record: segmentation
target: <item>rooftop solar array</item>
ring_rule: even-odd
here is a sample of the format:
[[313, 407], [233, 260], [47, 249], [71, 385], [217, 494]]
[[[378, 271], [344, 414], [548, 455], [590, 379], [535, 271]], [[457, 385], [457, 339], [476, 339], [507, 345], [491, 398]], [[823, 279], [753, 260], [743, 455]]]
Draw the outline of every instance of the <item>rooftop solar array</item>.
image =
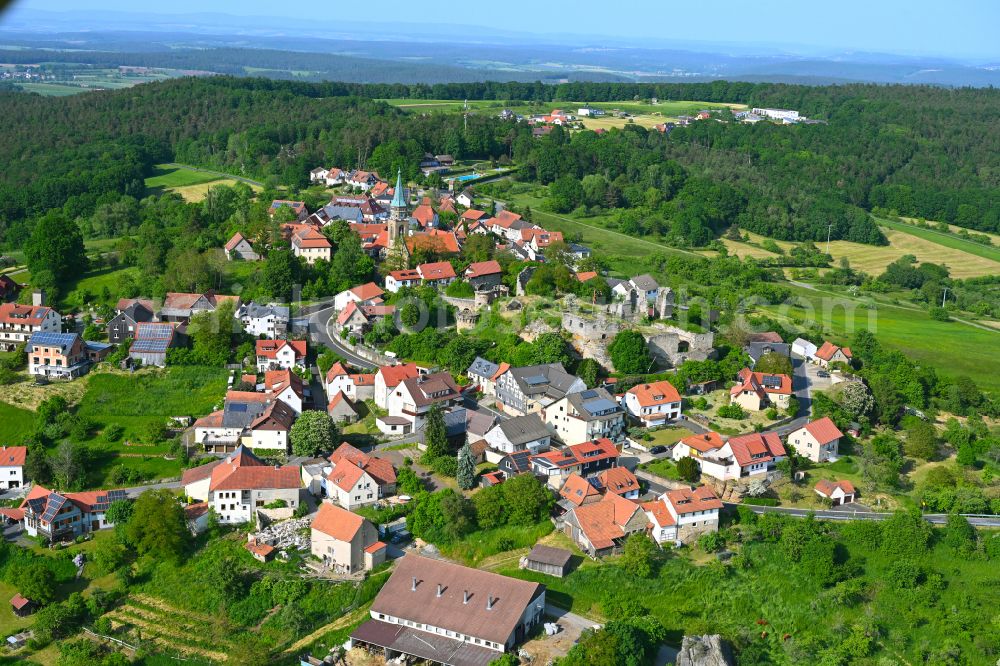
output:
[[586, 400], [591, 399], [597, 397], [598, 393], [591, 389], [581, 392], [581, 397]]
[[764, 375], [762, 378], [763, 385], [767, 388], [780, 388], [782, 383], [782, 378], [777, 376], [771, 375]]
[[141, 340], [135, 340], [131, 346], [129, 351], [136, 352], [144, 352], [151, 353], [164, 352], [169, 348], [170, 341], [166, 339], [143, 339]]
[[592, 414], [598, 414], [617, 409], [617, 405], [613, 401], [603, 398], [600, 399], [590, 400], [583, 403], [584, 408]]
[[98, 495], [97, 500], [94, 506], [94, 511], [106, 511], [111, 503], [126, 498], [126, 492], [122, 490], [113, 490], [108, 492], [104, 495]]
[[66, 498], [53, 492], [48, 498], [48, 504], [44, 513], [40, 519], [46, 522], [51, 522], [66, 503]]
[[524, 378], [524, 380], [527, 384], [532, 386], [544, 384], [548, 382], [547, 376], [542, 375], [535, 375]]

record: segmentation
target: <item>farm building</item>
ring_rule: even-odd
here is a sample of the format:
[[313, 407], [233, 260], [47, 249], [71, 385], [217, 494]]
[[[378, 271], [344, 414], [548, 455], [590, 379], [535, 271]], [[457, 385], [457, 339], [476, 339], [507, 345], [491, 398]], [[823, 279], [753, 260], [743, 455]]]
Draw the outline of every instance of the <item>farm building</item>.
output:
[[571, 552], [567, 550], [536, 544], [528, 554], [521, 559], [520, 564], [521, 568], [561, 578], [567, 574], [572, 556]]

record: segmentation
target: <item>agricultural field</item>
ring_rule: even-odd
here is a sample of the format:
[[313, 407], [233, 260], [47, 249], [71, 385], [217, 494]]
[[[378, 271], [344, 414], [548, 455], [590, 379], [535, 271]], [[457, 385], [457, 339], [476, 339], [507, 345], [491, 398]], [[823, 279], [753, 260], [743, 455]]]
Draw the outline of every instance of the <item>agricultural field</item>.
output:
[[18, 445], [34, 432], [36, 419], [33, 412], [10, 404], [6, 402], [0, 402], [0, 444]]
[[[175, 192], [181, 195], [186, 201], [195, 202], [203, 200], [209, 188], [215, 185], [225, 184], [230, 185], [239, 182], [238, 178], [217, 172], [198, 170], [181, 165], [173, 164], [161, 164], [155, 166], [154, 176], [145, 179], [145, 185], [149, 194], [161, 194], [165, 192]], [[260, 187], [254, 184], [249, 185], [256, 191], [260, 191]]]
[[[996, 264], [1000, 263], [1000, 248], [993, 247], [985, 245], [953, 235], [944, 233], [931, 229], [927, 229], [908, 224], [880, 218], [876, 218], [881, 226], [896, 231], [901, 232], [944, 247], [986, 259]], [[989, 236], [996, 242], [997, 236]], [[994, 266], [994, 271], [999, 267]], [[978, 233], [972, 230], [967, 231]]]
[[[913, 255], [920, 261], [947, 265], [952, 277], [962, 279], [1000, 274], [1000, 260], [995, 260], [981, 255], [991, 252], [1000, 256], [1000, 252], [991, 248], [941, 234], [932, 239], [919, 236], [912, 232], [922, 233], [926, 230], [899, 225], [882, 229], [891, 244], [887, 246], [872, 246], [844, 241], [834, 241], [830, 243], [830, 252], [836, 262], [846, 256], [853, 268], [875, 276], [884, 272], [885, 266], [905, 255]], [[955, 241], [953, 246], [946, 245], [938, 240]], [[823, 250], [823, 244], [817, 244]]]
[[227, 627], [219, 621], [218, 617], [179, 609], [149, 595], [137, 593], [129, 596], [124, 603], [106, 615], [113, 630], [123, 632], [129, 641], [134, 636], [153, 643], [164, 654], [173, 654], [185, 661], [190, 658], [207, 662], [224, 662], [233, 648], [232, 639]]
[[[874, 311], [863, 307], [872, 301], [855, 298], [843, 292], [801, 288], [792, 286], [793, 296], [810, 304], [818, 317], [824, 312], [824, 299], [837, 299], [838, 306], [832, 309], [827, 320], [818, 322], [833, 338], [848, 342], [856, 329], [868, 326], [870, 313], [874, 314], [872, 331], [884, 345], [904, 351], [910, 358], [936, 368], [939, 374], [952, 377], [966, 375], [976, 381], [984, 390], [994, 392], [1000, 390], [1000, 358], [983, 350], [994, 349], [1000, 342], [1000, 331], [993, 331], [953, 321], [944, 322], [932, 320], [925, 310], [882, 303], [874, 305]], [[797, 304], [792, 306], [766, 306], [763, 310], [779, 319], [795, 324], [809, 314], [805, 308]], [[842, 304], [857, 308], [851, 313]]]

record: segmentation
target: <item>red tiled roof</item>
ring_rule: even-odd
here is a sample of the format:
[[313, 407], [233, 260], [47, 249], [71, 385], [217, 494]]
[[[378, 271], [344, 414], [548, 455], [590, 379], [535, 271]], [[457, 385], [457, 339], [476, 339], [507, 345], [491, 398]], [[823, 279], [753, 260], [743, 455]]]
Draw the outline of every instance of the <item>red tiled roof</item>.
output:
[[676, 521], [666, 506], [665, 502], [660, 500], [647, 502], [642, 504], [642, 508], [649, 514], [651, 514], [656, 523], [661, 527], [674, 525]]
[[373, 282], [369, 282], [355, 287], [349, 290], [362, 301], [368, 301], [384, 295], [383, 289]]
[[218, 410], [196, 420], [193, 427], [200, 428], [217, 428], [222, 426], [224, 411], [222, 410]]
[[649, 407], [678, 402], [682, 399], [676, 389], [667, 380], [663, 380], [654, 383], [637, 385], [627, 392], [635, 395], [641, 407]]
[[300, 470], [298, 466], [290, 466], [274, 467], [266, 465], [250, 452], [240, 447], [233, 455], [217, 463], [209, 463], [214, 466], [211, 470], [210, 491], [227, 490], [285, 489], [297, 488], [301, 486]]
[[708, 486], [702, 486], [694, 490], [684, 489], [672, 490], [665, 493], [665, 499], [669, 502], [678, 515], [702, 511], [722, 508], [722, 503], [713, 490]]
[[3, 446], [0, 450], [0, 467], [8, 467], [23, 466], [25, 462], [27, 449], [25, 446]]
[[849, 347], [840, 347], [833, 344], [828, 341], [825, 341], [815, 354], [816, 357], [826, 361], [828, 361], [835, 355], [838, 350], [843, 352], [848, 359], [852, 359], [852, 353]]
[[680, 440], [681, 443], [703, 454], [708, 451], [721, 448], [724, 443], [720, 434], [712, 431], [702, 434], [695, 434]]
[[255, 344], [257, 356], [265, 358], [276, 358], [278, 353], [286, 347], [291, 347], [295, 353], [295, 358], [305, 358], [307, 351], [307, 341], [303, 340], [257, 340]]
[[248, 551], [255, 555], [265, 559], [275, 552], [275, 547], [265, 543], [247, 542], [244, 546]]
[[364, 470], [354, 462], [348, 459], [344, 459], [337, 463], [327, 476], [328, 480], [344, 491], [351, 491], [364, 474]]
[[615, 539], [624, 537], [624, 527], [637, 511], [641, 511], [641, 507], [637, 504], [613, 494], [607, 494], [601, 501], [577, 507], [573, 511], [580, 528], [595, 549], [602, 549], [612, 547]]
[[502, 273], [502, 268], [498, 261], [494, 260], [473, 263], [469, 265], [464, 274], [466, 278], [473, 278]]
[[292, 245], [302, 248], [332, 248], [332, 244], [328, 238], [321, 232], [310, 226], [307, 226], [302, 229], [294, 233], [291, 240]]
[[825, 479], [822, 479], [815, 484], [815, 489], [827, 497], [831, 497], [834, 491], [839, 488], [846, 494], [855, 494], [855, 489], [853, 485], [850, 481], [846, 480], [833, 481]]
[[13, 607], [18, 610], [22, 609], [26, 606], [31, 603], [30, 600], [24, 597], [19, 593], [17, 593], [11, 598], [10, 602]]
[[777, 332], [771, 331], [766, 332], [756, 333], [748, 336], [748, 340], [751, 342], [783, 343], [782, 337]]
[[826, 444], [843, 437], [843, 433], [839, 430], [834, 422], [828, 417], [823, 417], [805, 425], [804, 429], [808, 432], [821, 444]]
[[4, 303], [0, 305], [0, 323], [39, 326], [51, 310], [51, 308], [44, 306], [32, 306], [13, 303]]
[[230, 251], [234, 249], [238, 244], [247, 239], [240, 232], [236, 232], [230, 240], [226, 243], [225, 248], [226, 251]]
[[364, 550], [366, 553], [373, 554], [385, 548], [386, 548], [386, 544], [380, 541], [376, 541], [376, 542], [366, 547]]
[[419, 376], [419, 371], [418, 366], [414, 363], [404, 363], [391, 366], [381, 366], [377, 374], [381, 374], [385, 385], [389, 388], [393, 388], [399, 385], [403, 380]]
[[731, 438], [728, 443], [738, 464], [742, 467], [753, 463], [768, 462], [777, 457], [785, 456], [786, 452], [777, 433], [772, 432], [768, 433], [753, 433]]
[[420, 281], [420, 273], [415, 269], [402, 269], [404, 270], [391, 271], [389, 274], [396, 282], [414, 281]]
[[473, 221], [477, 221], [483, 218], [487, 214], [483, 211], [470, 208], [462, 213], [461, 219]]
[[615, 467], [605, 470], [598, 474], [598, 478], [606, 492], [620, 495], [640, 489], [640, 484], [638, 479], [630, 470], [625, 467]]
[[329, 502], [323, 502], [311, 524], [311, 528], [340, 541], [351, 542], [366, 520], [361, 516], [346, 510]]
[[596, 278], [598, 275], [596, 271], [585, 271], [576, 273], [576, 279], [582, 283], [592, 279]]
[[[768, 394], [792, 394], [792, 379], [788, 375], [780, 374], [775, 375], [767, 373], [753, 372], [747, 368], [743, 368], [738, 375], [739, 382], [732, 387], [730, 391], [731, 395], [736, 395], [745, 390], [751, 390], [764, 397]], [[780, 385], [777, 387], [766, 386], [764, 382], [765, 376], [770, 377], [776, 377], [780, 379]]]
[[576, 506], [580, 506], [589, 498], [595, 498], [600, 497], [600, 492], [587, 480], [578, 474], [574, 472], [567, 477], [562, 487], [559, 491], [559, 495]]
[[419, 222], [422, 227], [426, 227], [434, 221], [435, 213], [431, 206], [428, 204], [421, 204], [414, 209], [411, 216]]

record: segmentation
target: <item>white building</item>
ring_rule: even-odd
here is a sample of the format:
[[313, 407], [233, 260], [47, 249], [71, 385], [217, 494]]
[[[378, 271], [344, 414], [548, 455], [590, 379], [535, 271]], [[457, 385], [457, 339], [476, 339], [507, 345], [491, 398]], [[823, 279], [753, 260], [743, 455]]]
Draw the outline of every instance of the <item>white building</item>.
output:
[[795, 447], [797, 453], [817, 463], [828, 462], [837, 458], [839, 442], [843, 434], [829, 417], [824, 417], [808, 423], [803, 427], [790, 433], [786, 439], [787, 443]]
[[446, 411], [461, 402], [461, 391], [450, 374], [445, 372], [412, 377], [401, 381], [393, 391], [389, 393], [386, 407], [389, 417], [404, 418], [411, 424], [411, 432], [422, 429], [428, 412], [436, 404]]
[[818, 349], [815, 344], [807, 340], [800, 338], [798, 338], [793, 341], [791, 350], [793, 354], [804, 358], [808, 360], [814, 357]]
[[182, 484], [188, 497], [197, 501], [206, 501], [214, 511], [220, 523], [235, 524], [250, 522], [256, 510], [281, 500], [288, 508], [294, 509], [298, 507], [301, 484], [301, 472], [298, 466], [287, 466], [277, 467], [266, 464], [249, 451], [241, 447], [224, 459], [184, 471]]
[[668, 381], [663, 380], [654, 383], [638, 385], [626, 392], [623, 401], [626, 411], [648, 427], [660, 426], [680, 418], [682, 401], [678, 392]]
[[569, 394], [543, 409], [545, 423], [563, 443], [574, 443], [605, 438], [618, 442], [623, 438], [625, 431], [625, 420], [624, 411], [609, 392], [602, 387]]
[[505, 453], [512, 453], [516, 451], [529, 450], [532, 454], [550, 449], [551, 439], [551, 433], [537, 412], [526, 415], [502, 420], [487, 432], [484, 438], [489, 445], [491, 449]]
[[23, 305], [15, 303], [0, 303], [0, 351], [12, 351], [20, 344], [27, 343], [33, 334], [37, 332], [60, 333], [62, 326], [62, 319], [60, 314], [51, 308], [40, 304], [44, 299], [44, 295], [37, 292], [34, 297], [36, 305]]
[[387, 409], [389, 394], [394, 391], [403, 380], [419, 376], [423, 372], [415, 363], [405, 363], [391, 366], [383, 366], [376, 372], [374, 382], [374, 399], [376, 406], [382, 409]]
[[275, 303], [263, 305], [251, 302], [249, 303], [241, 304], [234, 317], [239, 320], [247, 334], [257, 338], [264, 337], [272, 340], [286, 333], [290, 314], [289, 308]]
[[415, 269], [406, 269], [390, 272], [385, 279], [385, 287], [388, 292], [395, 293], [404, 288], [411, 288], [421, 285], [421, 277], [419, 271]]
[[709, 486], [702, 486], [694, 490], [682, 489], [669, 491], [659, 496], [658, 500], [642, 504], [652, 528], [650, 535], [658, 544], [689, 543], [706, 533], [718, 531], [719, 521], [719, 513], [723, 504]]
[[0, 490], [4, 490], [20, 488], [24, 485], [24, 477], [23, 468], [26, 459], [27, 449], [25, 446], [8, 446], [4, 445], [0, 450]]
[[758, 108], [751, 109], [753, 114], [774, 120], [784, 120], [796, 121], [800, 119], [799, 112], [795, 110], [774, 108]]
[[307, 352], [307, 340], [257, 340], [255, 345], [256, 353], [256, 363], [258, 372], [263, 372], [280, 369], [289, 370], [304, 364]]
[[334, 308], [338, 311], [342, 311], [351, 301], [359, 305], [367, 305], [381, 303], [383, 302], [382, 296], [386, 293], [377, 285], [373, 281], [365, 284], [356, 286], [352, 288], [339, 293], [334, 297]]

